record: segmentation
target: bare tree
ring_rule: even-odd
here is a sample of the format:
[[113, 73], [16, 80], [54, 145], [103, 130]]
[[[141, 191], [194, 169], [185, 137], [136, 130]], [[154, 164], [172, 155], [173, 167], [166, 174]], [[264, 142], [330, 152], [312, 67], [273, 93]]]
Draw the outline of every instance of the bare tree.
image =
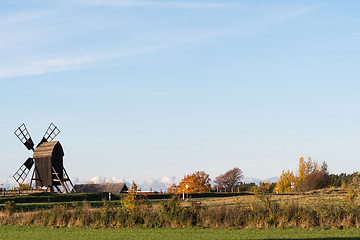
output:
[[215, 178], [214, 182], [215, 182], [217, 187], [224, 188], [232, 188], [240, 184], [243, 177], [243, 171], [238, 168], [234, 168]]

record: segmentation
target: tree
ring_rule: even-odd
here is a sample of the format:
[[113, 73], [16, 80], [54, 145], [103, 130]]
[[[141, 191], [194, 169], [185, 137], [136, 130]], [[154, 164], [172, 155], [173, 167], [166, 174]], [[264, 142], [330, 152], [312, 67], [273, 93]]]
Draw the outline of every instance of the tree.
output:
[[307, 191], [319, 189], [327, 187], [329, 184], [329, 177], [327, 173], [322, 171], [316, 171], [305, 177], [301, 183], [299, 183], [298, 190], [303, 191]]
[[178, 186], [174, 184], [173, 184], [167, 189], [167, 193], [176, 193], [177, 192]]
[[122, 198], [122, 200], [121, 201], [124, 207], [129, 213], [130, 214], [134, 214], [137, 210], [138, 206], [137, 197], [136, 198], [137, 192], [137, 186], [133, 180], [133, 182], [131, 188], [126, 197]]
[[295, 183], [296, 179], [292, 171], [289, 170], [285, 172], [285, 170], [283, 170], [281, 175], [280, 178], [276, 184], [276, 189], [278, 193], [289, 193], [293, 191], [293, 186]]
[[300, 182], [308, 176], [311, 172], [312, 168], [311, 160], [310, 157], [306, 163], [306, 160], [305, 162], [303, 157], [302, 156], [299, 160], [298, 169], [297, 177], [297, 181]]
[[217, 187], [223, 188], [227, 188], [229, 189], [239, 185], [240, 184], [243, 177], [243, 172], [238, 168], [236, 167], [215, 178], [215, 182]]
[[328, 186], [330, 182], [329, 174], [327, 169], [328, 167], [325, 161], [320, 165], [317, 161], [313, 161], [310, 157], [306, 162], [302, 156], [299, 160], [297, 175], [295, 176], [292, 171], [289, 170], [285, 172], [284, 169], [281, 175], [279, 180], [276, 185], [276, 189], [278, 193], [288, 193], [294, 191], [306, 191], [324, 188]]
[[[178, 193], [187, 192], [192, 193], [196, 193], [209, 192], [211, 187], [209, 174], [208, 174], [203, 171], [198, 171], [192, 174], [188, 175], [187, 174], [184, 178], [179, 184], [176, 191]], [[188, 188], [185, 187], [188, 186]]]
[[[328, 186], [330, 182], [328, 170], [327, 169], [328, 167], [325, 161], [324, 161], [321, 166], [317, 161], [314, 161], [310, 158], [308, 158], [308, 161], [303, 161], [303, 158], [300, 158], [299, 163], [298, 175], [297, 177], [296, 186], [297, 190], [302, 191], [307, 191], [319, 189], [324, 188]], [[305, 165], [305, 171], [302, 171], [304, 168]]]

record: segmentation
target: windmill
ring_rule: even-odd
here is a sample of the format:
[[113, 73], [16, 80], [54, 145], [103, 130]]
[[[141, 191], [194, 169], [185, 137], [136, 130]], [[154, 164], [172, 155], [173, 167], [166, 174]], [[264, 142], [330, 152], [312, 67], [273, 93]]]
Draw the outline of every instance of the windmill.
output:
[[[33, 150], [33, 157], [29, 157], [12, 176], [19, 185], [23, 184], [34, 164], [35, 165], [30, 182], [30, 189], [34, 181], [36, 187], [46, 187], [49, 192], [64, 192], [68, 193], [75, 190], [73, 185], [63, 165], [63, 159], [64, 153], [60, 142], [52, 140], [61, 132], [53, 123], [51, 123], [39, 144], [34, 149], [34, 143], [24, 123], [14, 132], [17, 137], [25, 146], [29, 150]], [[71, 185], [72, 189], [70, 189], [69, 184]]]

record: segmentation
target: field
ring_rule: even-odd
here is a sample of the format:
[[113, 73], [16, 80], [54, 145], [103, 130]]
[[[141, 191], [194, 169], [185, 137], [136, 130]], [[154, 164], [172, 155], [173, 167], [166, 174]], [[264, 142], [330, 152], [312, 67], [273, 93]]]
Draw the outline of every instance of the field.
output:
[[76, 239], [161, 239], [246, 239], [333, 239], [360, 239], [360, 230], [353, 229], [341, 230], [327, 230], [315, 229], [309, 230], [297, 228], [289, 229], [241, 229], [219, 228], [157, 228], [153, 229], [145, 228], [102, 229], [74, 228], [57, 228], [35, 227], [7, 226], [0, 226], [0, 239]]
[[[250, 193], [228, 194], [207, 193], [203, 194], [192, 194], [190, 199], [184, 201], [166, 194], [150, 195], [146, 198], [142, 197], [129, 198], [131, 194], [113, 195], [112, 201], [108, 201], [105, 194], [41, 194], [26, 196], [0, 197], [0, 224], [9, 226], [46, 227], [53, 229], [128, 229], [150, 229], [158, 231], [168, 231], [158, 229], [175, 229], [182, 228], [187, 229], [195, 227], [196, 231], [216, 231], [212, 235], [221, 230], [232, 231], [239, 229], [312, 229], [343, 230], [360, 229], [360, 211], [359, 198], [348, 199], [346, 190], [332, 188], [296, 194], [278, 195], [254, 195]], [[251, 230], [241, 230], [245, 233]]]
[[[290, 194], [276, 194], [272, 195], [272, 200], [278, 203], [282, 203], [295, 202], [301, 206], [317, 205], [322, 204], [342, 204], [347, 193], [347, 190], [331, 188], [329, 189], [316, 190], [304, 193]], [[193, 198], [205, 205], [210, 206], [224, 204], [228, 205], [247, 204], [250, 202], [254, 201], [254, 195], [250, 195], [237, 196], [221, 197]], [[360, 203], [360, 202], [357, 198], [356, 203]]]
[[[104, 203], [108, 198], [108, 194], [104, 193], [72, 194], [48, 194], [36, 194], [29, 196], [0, 196], [0, 210], [4, 209], [4, 203], [7, 201], [14, 201], [19, 209], [19, 210], [30, 211], [38, 209], [46, 209], [51, 208], [56, 205], [73, 205], [86, 201], [93, 207], [102, 207]], [[345, 196], [347, 192], [345, 190], [332, 188], [330, 189], [317, 190], [305, 193], [297, 194], [293, 194], [273, 195], [271, 199], [279, 203], [295, 202], [302, 206], [321, 204], [339, 204], [343, 203]], [[253, 193], [208, 193], [206, 194], [190, 194], [191, 199], [200, 203], [204, 206], [214, 206], [224, 204], [228, 206], [237, 205], [247, 205], [255, 200]], [[152, 195], [148, 196], [149, 202], [155, 206], [166, 200], [171, 198], [171, 195], [165, 194], [160, 194], [158, 195]], [[126, 194], [112, 194], [113, 203], [118, 205], [119, 201]], [[185, 206], [191, 205], [186, 201], [185, 201], [181, 204]], [[360, 203], [357, 199], [356, 203]]]

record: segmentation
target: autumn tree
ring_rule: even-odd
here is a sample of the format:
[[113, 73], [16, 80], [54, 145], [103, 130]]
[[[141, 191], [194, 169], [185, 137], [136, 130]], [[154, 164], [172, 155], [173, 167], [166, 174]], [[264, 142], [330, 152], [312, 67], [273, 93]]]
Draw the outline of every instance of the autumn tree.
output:
[[175, 184], [173, 184], [167, 189], [167, 193], [176, 193], [178, 188], [179, 187]]
[[326, 162], [324, 162], [320, 165], [317, 161], [313, 161], [310, 157], [306, 162], [302, 156], [299, 160], [297, 174], [296, 176], [291, 170], [285, 171], [283, 170], [279, 180], [276, 185], [276, 190], [280, 193], [288, 193], [294, 191], [306, 191], [318, 189], [326, 187], [329, 185], [329, 176]]
[[215, 178], [214, 183], [215, 181], [216, 187], [223, 188], [227, 188], [229, 189], [234, 187], [240, 184], [243, 177], [243, 172], [238, 168], [236, 167]]
[[312, 165], [311, 159], [308, 160], [310, 161], [305, 161], [303, 157], [302, 156], [299, 160], [298, 169], [297, 177], [297, 181], [300, 182], [304, 179], [311, 173], [312, 168], [311, 164]]
[[129, 213], [129, 214], [133, 214], [137, 211], [138, 207], [138, 204], [136, 196], [137, 194], [137, 186], [133, 180], [133, 182], [131, 188], [126, 197], [122, 198], [122, 200], [121, 201], [124, 207]]
[[329, 177], [327, 173], [322, 171], [316, 171], [307, 176], [303, 181], [298, 184], [298, 190], [301, 191], [307, 191], [319, 189], [327, 187], [329, 183]]
[[[209, 174], [208, 174], [203, 171], [197, 171], [197, 172], [185, 176], [181, 181], [177, 187], [177, 193], [182, 193], [183, 191], [191, 193], [196, 193], [209, 192], [211, 187]], [[188, 186], [188, 188], [185, 187]]]
[[324, 188], [328, 186], [330, 181], [329, 176], [328, 170], [327, 169], [328, 167], [325, 161], [320, 165], [317, 161], [315, 161], [310, 158], [306, 161], [305, 162], [303, 158], [300, 158], [298, 168], [298, 174], [296, 182], [296, 189], [299, 191], [307, 191], [319, 189]]
[[289, 170], [287, 171], [283, 170], [281, 175], [280, 178], [276, 184], [276, 191], [279, 193], [289, 193], [293, 191], [293, 187], [295, 183], [296, 179], [293, 172]]

